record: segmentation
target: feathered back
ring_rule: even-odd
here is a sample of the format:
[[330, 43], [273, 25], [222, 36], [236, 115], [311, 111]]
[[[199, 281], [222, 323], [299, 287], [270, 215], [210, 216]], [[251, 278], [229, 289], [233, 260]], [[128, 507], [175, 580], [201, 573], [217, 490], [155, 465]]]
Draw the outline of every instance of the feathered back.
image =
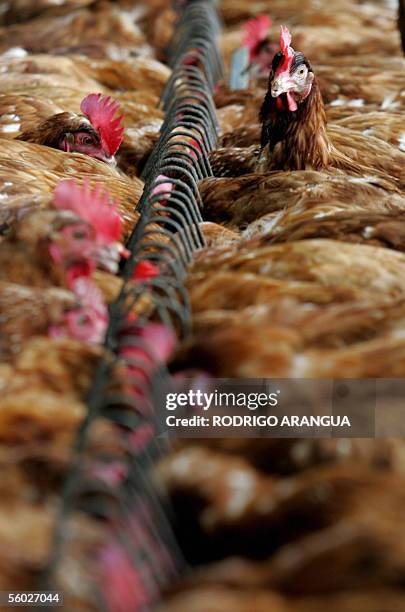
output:
[[102, 186], [98, 183], [93, 190], [89, 181], [85, 181], [81, 186], [74, 180], [63, 180], [57, 186], [54, 191], [54, 196], [53, 203], [56, 208], [64, 210], [69, 210], [75, 213], [93, 227], [98, 241], [105, 244], [109, 244], [119, 241], [121, 237], [122, 225], [122, 219], [118, 211], [118, 207], [115, 201], [110, 200], [108, 193], [102, 191]]
[[100, 136], [102, 145], [105, 151], [111, 156], [115, 154], [122, 142], [123, 138], [124, 128], [120, 125], [123, 119], [123, 115], [116, 117], [119, 107], [119, 103], [111, 99], [111, 97], [103, 97], [101, 93], [97, 94], [93, 93], [85, 97], [82, 101], [80, 107], [81, 111], [89, 120]]
[[257, 17], [249, 20], [242, 25], [245, 35], [243, 42], [243, 46], [248, 47], [250, 54], [250, 58], [255, 55], [256, 50], [259, 44], [263, 42], [268, 36], [268, 32], [271, 26], [272, 21], [268, 15], [261, 15]]
[[280, 47], [284, 57], [277, 69], [277, 75], [281, 74], [290, 70], [291, 64], [294, 57], [294, 52], [291, 46], [291, 35], [287, 27], [282, 25], [281, 27], [280, 40]]

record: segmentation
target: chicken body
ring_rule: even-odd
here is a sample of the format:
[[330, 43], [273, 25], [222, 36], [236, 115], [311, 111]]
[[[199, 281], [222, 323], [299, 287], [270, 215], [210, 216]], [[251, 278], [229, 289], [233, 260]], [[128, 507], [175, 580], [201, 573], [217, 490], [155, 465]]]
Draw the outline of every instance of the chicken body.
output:
[[[329, 124], [317, 139], [309, 128], [307, 137], [326, 149], [319, 165], [299, 139], [285, 150], [270, 151], [260, 174], [256, 170], [262, 142], [258, 114], [269, 84], [262, 81], [246, 92], [217, 91], [222, 149], [212, 153], [213, 168], [229, 177], [201, 183], [206, 248], [196, 255], [187, 280], [193, 314], [193, 329], [172, 364], [174, 370], [202, 370], [216, 377], [404, 377], [405, 367], [404, 155], [402, 150], [403, 59], [399, 57], [399, 38], [393, 36], [394, 13], [386, 5], [333, 0], [323, 6], [312, 0], [237, 2], [225, 0], [219, 9], [230, 28], [222, 39], [226, 64], [233, 49], [240, 44], [240, 21], [268, 11], [276, 25], [285, 18], [296, 30], [296, 45], [314, 58]], [[86, 398], [101, 349], [97, 344], [61, 336], [62, 321], [79, 306], [78, 296], [66, 286], [65, 268], [50, 259], [49, 243], [58, 241], [61, 216], [53, 209], [52, 193], [60, 180], [70, 177], [102, 184], [118, 202], [127, 237], [138, 220], [136, 207], [144, 184], [137, 178], [159, 133], [163, 115], [156, 105], [171, 71], [157, 61], [168, 42], [176, 16], [166, 0], [145, 3], [66, 1], [48, 11], [50, 1], [7, 3], [0, 32], [0, 133], [0, 269], [0, 385], [3, 391], [0, 425], [0, 470], [6, 464], [0, 515], [0, 570], [3, 590], [32, 589], [36, 574], [46, 562], [63, 479], [68, 468], [75, 436], [86, 415]], [[404, 607], [403, 486], [403, 442], [380, 440], [274, 440], [196, 441], [181, 444], [157, 467], [157, 480], [175, 505], [177, 533], [189, 559], [206, 565], [175, 587], [163, 610], [255, 612], [380, 611], [396, 612]], [[119, 169], [88, 156], [56, 150], [43, 129], [57, 114], [67, 121], [79, 121], [82, 97], [94, 91], [119, 100], [127, 133], [116, 157]], [[73, 541], [62, 566], [61, 579], [70, 609], [99, 609], [83, 585], [106, 538], [103, 521], [74, 516], [68, 532]], [[101, 422], [90, 434], [89, 455], [94, 447], [108, 454], [123, 442], [117, 427]], [[91, 278], [106, 304], [121, 286], [98, 269]], [[26, 546], [27, 531], [37, 534], [30, 551]], [[322, 99], [315, 100], [323, 122]]]
[[[139, 58], [128, 61], [124, 68], [121, 62], [110, 60], [90, 60], [55, 56], [49, 61], [46, 55], [36, 55], [18, 59], [6, 58], [1, 62], [3, 93], [0, 97], [0, 136], [8, 138], [15, 138], [64, 150], [63, 139], [73, 134], [89, 132], [91, 125], [80, 111], [84, 91], [100, 91], [119, 99], [124, 118], [124, 126], [132, 126], [126, 133], [117, 159], [119, 168], [127, 175], [132, 176], [139, 174], [159, 135], [162, 113], [157, 109], [158, 97], [170, 73], [168, 69], [158, 62], [147, 58]], [[91, 138], [98, 138], [97, 131], [92, 130]], [[125, 79], [121, 78], [123, 68]]]
[[124, 219], [126, 232], [128, 235], [138, 217], [136, 210], [136, 205], [143, 190], [143, 182], [136, 178], [129, 179], [121, 175], [116, 169], [102, 162], [80, 154], [69, 154], [39, 145], [12, 140], [2, 140], [0, 159], [0, 191], [2, 195], [2, 207], [7, 206], [8, 199], [18, 195], [32, 194], [49, 195], [56, 186], [59, 181], [65, 178], [75, 177], [82, 182], [87, 178], [92, 183], [101, 183], [109, 192], [118, 202]]
[[[110, 357], [102, 346], [108, 323], [108, 307], [122, 289], [122, 280], [117, 274], [121, 257], [129, 255], [123, 245], [138, 221], [137, 205], [144, 186], [139, 176], [159, 134], [164, 113], [158, 109], [159, 98], [172, 71], [155, 58], [162, 52], [148, 43], [146, 29], [152, 30], [160, 15], [153, 3], [112, 2], [80, 0], [49, 1], [20, 0], [2, 3], [0, 21], [0, 268], [0, 386], [2, 390], [0, 425], [0, 462], [2, 499], [0, 510], [0, 588], [33, 590], [52, 553], [52, 538], [59, 521], [64, 481], [74, 460], [77, 435], [88, 415], [88, 396], [100, 358]], [[80, 511], [69, 522], [69, 543], [61, 561], [63, 579], [57, 576], [68, 609], [97, 610], [100, 603], [91, 595], [100, 563], [88, 563], [90, 555], [96, 561], [106, 548], [111, 534], [108, 524]], [[108, 488], [118, 486], [127, 466], [123, 454], [123, 427], [101, 416], [89, 427], [80, 465], [87, 470], [82, 481], [101, 482]], [[128, 385], [128, 368], [120, 362], [112, 371], [108, 383], [117, 394], [134, 392]], [[130, 314], [133, 320], [152, 308], [147, 290]], [[99, 456], [121, 458], [120, 469], [100, 463]], [[161, 21], [160, 35], [170, 36], [172, 25]], [[126, 132], [121, 147], [122, 131], [116, 116], [122, 113]], [[171, 10], [167, 2], [159, 5], [168, 14]], [[73, 152], [77, 143], [83, 144], [83, 152]], [[95, 145], [84, 138], [93, 136]], [[100, 149], [107, 154], [97, 156]]]
[[401, 376], [404, 366], [401, 355], [404, 348], [400, 330], [403, 324], [403, 286], [394, 270], [404, 265], [404, 254], [383, 248], [326, 240], [302, 240], [273, 246], [257, 238], [252, 242], [214, 250], [211, 254], [205, 253], [195, 265], [189, 281], [194, 317], [194, 338], [187, 342], [178, 358], [178, 365], [206, 369], [217, 377], [277, 377]]
[[[329, 600], [337, 604], [336, 610], [341, 610], [340, 605], [350, 605], [350, 611], [379, 610], [385, 592], [383, 608], [394, 612], [404, 597], [400, 584], [404, 554], [399, 542], [403, 527], [402, 522], [395, 519], [401, 504], [401, 496], [395, 483], [403, 479], [403, 474], [389, 475], [383, 471], [371, 474], [365, 463], [356, 466], [348, 457], [345, 465], [309, 470], [290, 480], [266, 477], [249, 469], [247, 464], [219, 453], [195, 449], [184, 449], [162, 466], [161, 474], [175, 499], [186, 498], [185, 491], [194, 496], [197, 489], [203, 501], [198, 522], [202, 537], [209, 538], [211, 546], [228, 547], [234, 551], [234, 557], [199, 570], [173, 593], [165, 610], [184, 609], [187, 602], [192, 610], [208, 610], [210, 599], [217, 596], [218, 609], [248, 611], [253, 601], [258, 610], [273, 609], [295, 612], [301, 610], [320, 610]], [[256, 561], [240, 558], [240, 551], [244, 549], [257, 550], [264, 538], [276, 551], [268, 560]], [[234, 512], [232, 503], [235, 493], [232, 487], [233, 477], [244, 473], [246, 485], [242, 504]], [[198, 476], [197, 457], [205, 459], [216, 479]], [[181, 458], [185, 467], [183, 478], [176, 477], [176, 464]], [[374, 496], [376, 492], [385, 500], [384, 512]], [[366, 560], [375, 559], [372, 570]], [[193, 465], [196, 474], [192, 477], [189, 470]], [[371, 582], [373, 586], [371, 594], [367, 587]], [[339, 570], [331, 573], [330, 566]]]
[[[315, 379], [311, 406], [321, 406], [320, 389], [335, 379], [362, 379], [374, 389], [374, 378], [404, 378], [405, 287], [402, 280], [404, 264], [405, 159], [403, 149], [403, 65], [395, 22], [396, 8], [380, 2], [357, 3], [277, 2], [223, 2], [220, 9], [228, 27], [222, 40], [228, 62], [233, 44], [239, 45], [241, 21], [263, 13], [294, 26], [294, 49], [301, 49], [316, 62], [316, 70], [290, 46], [286, 35], [279, 60], [284, 66], [245, 91], [231, 92], [222, 84], [215, 93], [221, 130], [219, 148], [210, 155], [215, 177], [200, 182], [204, 220], [222, 225], [224, 230], [193, 258], [187, 282], [193, 314], [192, 334], [182, 345], [171, 367], [177, 372], [206, 373], [215, 379], [289, 379], [293, 388], [302, 379]], [[405, 445], [400, 439], [276, 438], [270, 437], [180, 440], [156, 470], [156, 480], [174, 504], [176, 533], [194, 570], [168, 593], [161, 612], [183, 611], [286, 612], [350, 611], [357, 612], [398, 612], [405, 606], [403, 528], [401, 513]], [[377, 401], [383, 421], [392, 417], [389, 435], [403, 435], [401, 401], [385, 396]], [[297, 413], [309, 398], [302, 392], [296, 401]], [[262, 113], [263, 129], [257, 115], [268, 91]], [[305, 64], [301, 82], [296, 71]]]
[[[396, 11], [380, 2], [365, 3], [347, 0], [343, 2], [333, 0], [327, 5], [321, 5], [311, 0], [278, 1], [261, 0], [248, 5], [242, 1], [225, 0], [220, 7], [221, 14], [228, 28], [223, 38], [223, 47], [226, 59], [233, 50], [241, 44], [241, 35], [236, 26], [249, 19], [264, 14], [270, 15], [274, 24], [284, 23], [296, 29], [301, 48], [312, 48], [320, 60], [324, 58], [328, 60], [330, 56], [351, 58], [359, 53], [372, 53], [377, 50], [378, 54], [391, 56], [399, 53], [399, 39], [391, 34], [396, 28]], [[270, 30], [270, 39], [277, 36], [277, 27]]]
[[405, 5], [403, 0], [399, 0], [399, 7], [398, 22], [401, 35], [402, 48], [405, 54]]
[[124, 11], [110, 3], [101, 3], [97, 6], [81, 8], [63, 15], [50, 17], [41, 15], [25, 23], [12, 25], [0, 29], [0, 51], [4, 52], [16, 46], [16, 40], [19, 46], [32, 53], [46, 53], [50, 52], [58, 54], [79, 53], [101, 59], [108, 58], [118, 60], [130, 58], [132, 48], [138, 48], [141, 52], [151, 55], [154, 53], [147, 43], [144, 35], [138, 25], [126, 15]]

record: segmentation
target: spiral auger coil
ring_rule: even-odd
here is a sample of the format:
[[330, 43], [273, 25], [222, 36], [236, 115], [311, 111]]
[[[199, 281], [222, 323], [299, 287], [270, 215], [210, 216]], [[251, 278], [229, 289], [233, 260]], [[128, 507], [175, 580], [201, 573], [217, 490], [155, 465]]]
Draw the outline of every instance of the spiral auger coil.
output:
[[[217, 141], [217, 122], [212, 95], [216, 82], [222, 77], [222, 64], [216, 41], [220, 30], [215, 4], [209, 0], [194, 0], [182, 8], [173, 39], [167, 51], [168, 62], [173, 71], [162, 96], [161, 103], [165, 116], [159, 139], [144, 170], [145, 188], [138, 206], [140, 218], [127, 243], [130, 255], [122, 271], [123, 284], [119, 296], [110, 306], [109, 322], [103, 349], [87, 399], [88, 412], [76, 438], [72, 463], [66, 478], [60, 512], [57, 518], [49, 564], [39, 579], [43, 588], [55, 589], [64, 582], [63, 577], [73, 540], [71, 524], [84, 516], [96, 518], [105, 533], [96, 561], [90, 587], [97, 610], [122, 610], [113, 603], [121, 594], [106, 593], [104, 572], [96, 570], [112, 558], [120, 572], [120, 584], [126, 581], [125, 595], [130, 611], [150, 610], [166, 584], [185, 569], [171, 529], [168, 508], [155, 492], [148, 475], [155, 462], [167, 449], [167, 438], [158, 435], [162, 390], [170, 388], [171, 377], [146, 337], [152, 324], [172, 331], [179, 340], [189, 333], [190, 308], [183, 282], [194, 251], [205, 245], [201, 227], [201, 201], [197, 181], [212, 175], [208, 156]], [[133, 269], [142, 262], [154, 266], [158, 273], [143, 282], [133, 282]], [[97, 430], [111, 424], [115, 435], [103, 444], [97, 437]]]

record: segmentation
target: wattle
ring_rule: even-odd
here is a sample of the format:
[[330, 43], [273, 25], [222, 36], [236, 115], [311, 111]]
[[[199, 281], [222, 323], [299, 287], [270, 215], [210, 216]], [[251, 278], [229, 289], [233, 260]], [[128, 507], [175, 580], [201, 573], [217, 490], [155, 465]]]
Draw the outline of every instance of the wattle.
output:
[[298, 107], [293, 95], [289, 92], [287, 92], [287, 99], [288, 107], [289, 111], [293, 112], [297, 110]]

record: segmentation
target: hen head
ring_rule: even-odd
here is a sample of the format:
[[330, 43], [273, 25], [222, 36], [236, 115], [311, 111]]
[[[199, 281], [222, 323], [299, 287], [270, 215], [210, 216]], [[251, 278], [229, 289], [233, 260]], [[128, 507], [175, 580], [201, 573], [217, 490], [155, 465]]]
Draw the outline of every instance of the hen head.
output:
[[102, 342], [108, 323], [108, 310], [100, 290], [93, 284], [91, 280], [85, 277], [77, 277], [72, 284], [71, 289], [78, 300], [78, 306], [66, 314], [60, 324], [49, 329], [49, 335], [54, 338], [68, 337], [87, 342], [94, 343], [98, 343]]
[[271, 68], [272, 60], [277, 50], [270, 41], [268, 35], [272, 22], [270, 18], [266, 15], [261, 15], [244, 23], [242, 27], [245, 33], [243, 42], [243, 46], [247, 47], [249, 51], [249, 58], [250, 64], [258, 66], [262, 72], [267, 72]]
[[273, 59], [271, 72], [269, 78], [269, 91], [272, 97], [277, 99], [276, 106], [279, 111], [286, 111], [295, 112], [300, 104], [308, 97], [311, 91], [314, 79], [314, 74], [309, 62], [301, 52], [297, 52], [290, 46], [291, 40], [291, 35], [287, 27], [281, 25], [280, 49]]
[[80, 108], [84, 116], [79, 116], [68, 113], [62, 113], [55, 116], [51, 127], [54, 128], [55, 120], [60, 127], [55, 137], [55, 130], [52, 134], [52, 138], [56, 147], [66, 152], [76, 152], [84, 154], [108, 163], [115, 163], [114, 156], [123, 141], [124, 128], [120, 125], [124, 116], [116, 116], [120, 105], [109, 97], [104, 97], [100, 94], [90, 94], [82, 100]]
[[123, 119], [123, 115], [117, 116], [119, 109], [119, 104], [110, 97], [103, 97], [102, 94], [90, 94], [82, 100], [80, 108], [82, 112], [88, 119], [94, 129], [97, 133], [103, 154], [107, 160], [112, 159], [119, 148], [123, 139], [124, 129], [121, 124]]
[[122, 220], [115, 203], [109, 199], [108, 194], [102, 192], [100, 184], [93, 189], [87, 181], [81, 186], [73, 180], [63, 180], [56, 186], [54, 193], [53, 203], [56, 209], [73, 212], [84, 224], [78, 232], [76, 228], [66, 227], [51, 246], [51, 253], [54, 259], [61, 262], [72, 261], [77, 254], [77, 260], [86, 260], [91, 268], [97, 265], [102, 268], [111, 272], [116, 272], [120, 258], [125, 249], [120, 241], [122, 229]]
[[85, 222], [73, 215], [62, 213], [64, 217], [64, 224], [52, 237], [48, 250], [52, 260], [64, 270], [64, 280], [65, 284], [68, 288], [72, 287], [77, 278], [85, 277], [89, 278], [95, 270], [97, 265], [96, 260], [97, 258], [94, 247], [94, 233], [91, 227]]

